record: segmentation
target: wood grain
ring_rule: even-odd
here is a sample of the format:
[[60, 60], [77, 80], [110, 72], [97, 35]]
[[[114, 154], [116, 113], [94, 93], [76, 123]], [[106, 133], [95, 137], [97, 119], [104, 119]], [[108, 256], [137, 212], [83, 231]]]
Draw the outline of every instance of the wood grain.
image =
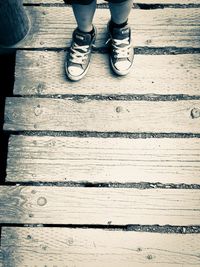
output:
[[[14, 94], [21, 95], [54, 95], [59, 94], [63, 95], [70, 94], [86, 95], [113, 94], [119, 95], [130, 94], [158, 94], [162, 95], [171, 94], [177, 94], [200, 95], [199, 85], [200, 81], [199, 68], [200, 70], [200, 58], [197, 54], [174, 55], [135, 55], [134, 68], [128, 76], [124, 77], [116, 77], [111, 73], [109, 64], [108, 55], [95, 53], [92, 58], [89, 72], [87, 76], [78, 83], [70, 82], [66, 77], [64, 67], [65, 52], [41, 51], [18, 51], [16, 59], [15, 84]], [[98, 78], [103, 76], [103, 80]]]
[[58, 224], [81, 224], [118, 225], [137, 224], [150, 225], [154, 224], [165, 225], [198, 225], [200, 222], [200, 199], [199, 190], [160, 189], [149, 189], [143, 190], [131, 188], [94, 188], [73, 187], [39, 186], [0, 186], [0, 223], [15, 223]]
[[0, 248], [0, 267], [3, 267], [3, 253], [1, 247]]
[[[183, 9], [181, 8], [176, 9], [170, 8], [165, 9], [147, 10], [133, 9], [129, 18], [129, 22], [131, 26], [133, 35], [133, 46], [158, 47], [199, 47], [200, 42], [199, 27], [199, 23], [200, 9], [196, 8]], [[65, 48], [70, 45], [72, 32], [75, 27], [75, 20], [70, 7], [51, 7], [29, 6], [26, 9], [32, 22], [32, 27], [29, 34], [24, 42], [20, 43], [17, 47], [23, 48]], [[106, 38], [106, 24], [110, 17], [108, 9], [98, 9], [93, 23], [97, 26], [98, 36], [96, 43], [96, 47], [105, 47]]]
[[108, 183], [110, 182], [129, 183], [140, 182], [157, 182], [178, 184], [182, 183], [191, 184], [200, 184], [200, 139], [169, 139], [165, 138], [161, 139], [145, 139], [101, 138], [56, 137], [22, 136], [11, 136], [9, 143], [9, 148], [7, 162], [7, 174], [6, 181], [23, 182], [45, 182], [62, 181]]
[[65, 99], [39, 98], [8, 97], [6, 101], [5, 114], [5, 120], [4, 129], [12, 131], [25, 130], [38, 130], [61, 131], [80, 131], [115, 132], [145, 132], [168, 133], [172, 132], [179, 133], [200, 133], [200, 100], [162, 101], [101, 101], [85, 99], [80, 101]]
[[145, 233], [117, 231], [110, 231], [94, 229], [76, 229], [54, 228], [29, 228], [31, 227], [19, 228], [3, 227], [2, 234], [2, 249], [7, 258], [4, 267], [10, 267], [9, 263], [16, 267], [40, 267], [45, 266], [52, 267], [56, 266], [63, 267], [122, 267], [132, 267], [133, 265], [136, 267], [152, 266], [159, 267], [184, 267], [199, 266], [200, 262], [199, 256], [200, 248], [200, 235], [195, 234], [185, 235], [150, 233]]
[[[200, 0], [134, 0], [134, 3], [151, 4], [199, 4], [200, 2]], [[24, 0], [24, 4], [62, 4], [65, 2], [62, 0]], [[97, 0], [98, 5], [99, 4], [106, 3], [104, 0]]]

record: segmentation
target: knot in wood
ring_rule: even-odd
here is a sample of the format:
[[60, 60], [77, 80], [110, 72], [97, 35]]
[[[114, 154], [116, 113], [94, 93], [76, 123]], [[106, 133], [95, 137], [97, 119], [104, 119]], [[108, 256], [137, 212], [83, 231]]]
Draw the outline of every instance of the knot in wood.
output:
[[37, 204], [40, 206], [45, 206], [47, 203], [47, 201], [45, 197], [39, 197], [37, 201]]
[[191, 111], [191, 116], [193, 119], [198, 118], [200, 117], [200, 109], [198, 108], [193, 108]]
[[122, 112], [122, 107], [118, 106], [117, 108], [116, 106], [116, 112], [118, 113]]
[[37, 106], [34, 111], [35, 115], [38, 116], [42, 114], [42, 108], [41, 110], [40, 106]]
[[147, 42], [146, 43], [147, 45], [152, 43], [152, 41], [153, 40], [149, 39], [145, 41]]
[[46, 251], [48, 247], [45, 245], [41, 245], [39, 246], [43, 249], [41, 250], [45, 250]]
[[73, 245], [74, 241], [73, 238], [69, 238], [66, 242], [68, 246], [69, 246]]
[[38, 93], [42, 93], [43, 89], [44, 89], [44, 85], [41, 83], [40, 82], [37, 86], [37, 91]]
[[54, 147], [56, 145], [56, 141], [54, 140], [50, 140], [48, 144], [49, 147]]
[[37, 146], [37, 141], [35, 139], [33, 142], [34, 147], [35, 146]]
[[154, 259], [153, 258], [153, 256], [151, 255], [147, 255], [147, 259], [150, 260]]
[[14, 118], [14, 119], [18, 117], [18, 114], [15, 112], [10, 113], [12, 114], [12, 118]]

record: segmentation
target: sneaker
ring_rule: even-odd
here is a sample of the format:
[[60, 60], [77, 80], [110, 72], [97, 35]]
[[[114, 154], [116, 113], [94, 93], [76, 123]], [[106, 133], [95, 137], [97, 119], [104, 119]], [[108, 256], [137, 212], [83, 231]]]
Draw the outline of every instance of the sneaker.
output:
[[86, 33], [81, 32], [78, 28], [74, 30], [72, 38], [72, 41], [69, 53], [67, 55], [65, 62], [65, 70], [67, 75], [69, 79], [73, 81], [77, 81], [84, 77], [88, 70], [90, 63], [90, 61], [92, 49], [94, 45], [96, 34], [96, 30], [94, 27], [94, 34]]
[[118, 75], [122, 76], [128, 74], [132, 66], [133, 62], [134, 54], [133, 47], [131, 43], [131, 30], [129, 26], [127, 24], [125, 27], [119, 28], [113, 28], [112, 33], [111, 32], [109, 28], [109, 23], [108, 26], [109, 40], [106, 42], [110, 44], [110, 62], [112, 70]]

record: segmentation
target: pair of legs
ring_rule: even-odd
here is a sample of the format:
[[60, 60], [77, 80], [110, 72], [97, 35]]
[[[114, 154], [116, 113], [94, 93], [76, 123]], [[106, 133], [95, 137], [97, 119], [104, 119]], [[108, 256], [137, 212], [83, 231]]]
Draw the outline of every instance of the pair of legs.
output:
[[[65, 68], [68, 78], [74, 81], [80, 80], [87, 72], [89, 68], [92, 49], [93, 48], [97, 33], [96, 28], [93, 24], [93, 19], [96, 8], [96, 0], [71, 0], [74, 14], [78, 26], [73, 33], [71, 46], [65, 62]], [[107, 29], [108, 29], [109, 38], [107, 42], [109, 49], [110, 66], [114, 73], [118, 75], [126, 75], [130, 71], [133, 61], [133, 51], [131, 43], [131, 30], [127, 23], [129, 14], [132, 8], [133, 0], [109, 0], [109, 5], [111, 16]]]
[[[72, 4], [74, 15], [76, 19], [79, 30], [83, 31], [84, 32], [90, 32], [93, 28], [93, 23], [92, 25], [94, 15], [96, 8], [96, 0], [93, 0], [90, 4], [86, 5], [78, 4]], [[121, 2], [117, 3], [109, 2], [109, 6], [111, 15], [111, 20], [116, 24], [122, 24], [128, 20], [129, 13], [130, 13], [133, 2], [133, 0], [128, 0]]]

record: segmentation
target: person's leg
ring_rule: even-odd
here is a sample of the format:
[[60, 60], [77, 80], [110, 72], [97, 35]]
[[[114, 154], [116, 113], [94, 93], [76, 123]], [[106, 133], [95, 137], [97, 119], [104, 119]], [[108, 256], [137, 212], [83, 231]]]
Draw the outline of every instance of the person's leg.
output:
[[96, 7], [96, 0], [73, 0], [72, 5], [75, 18], [78, 26], [73, 33], [71, 46], [69, 52], [65, 61], [65, 68], [68, 78], [74, 81], [77, 81], [84, 77], [88, 70], [90, 63], [91, 54], [92, 50], [95, 40], [96, 34], [96, 30], [92, 23]]
[[85, 32], [90, 32], [93, 28], [92, 22], [93, 20], [94, 15], [96, 8], [96, 0], [95, 0], [90, 3], [86, 5], [76, 3], [72, 4], [73, 11], [75, 16], [78, 27], [79, 30]]
[[111, 18], [110, 23], [109, 21], [108, 29], [110, 37], [110, 59], [111, 67], [114, 72], [119, 75], [126, 75], [130, 70], [132, 66], [134, 54], [132, 45], [131, 40], [131, 30], [128, 24], [128, 18], [132, 8], [133, 0], [110, 0], [109, 3]]
[[133, 0], [125, 0], [127, 1], [119, 2], [109, 2], [109, 6], [111, 15], [111, 21], [116, 24], [122, 24], [126, 22], [127, 22], [129, 14], [130, 14], [131, 9], [133, 5]]

